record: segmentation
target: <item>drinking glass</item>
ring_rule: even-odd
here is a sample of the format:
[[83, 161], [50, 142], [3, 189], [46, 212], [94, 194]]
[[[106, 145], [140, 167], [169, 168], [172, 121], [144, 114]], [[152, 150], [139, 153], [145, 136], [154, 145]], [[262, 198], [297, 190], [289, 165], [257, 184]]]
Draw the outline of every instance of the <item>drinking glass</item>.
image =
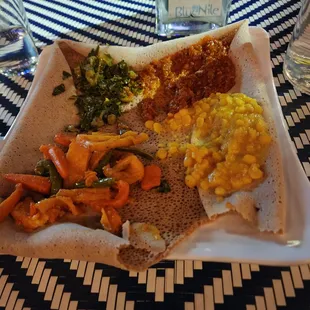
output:
[[231, 2], [231, 0], [155, 0], [156, 8], [156, 30], [158, 34], [163, 36], [172, 35], [186, 35], [198, 33], [221, 27], [226, 25]]
[[310, 0], [303, 0], [301, 3], [301, 8], [292, 35], [284, 60], [284, 66], [283, 68], [285, 77], [289, 80], [290, 83], [302, 92], [310, 95]]
[[34, 72], [37, 63], [38, 53], [34, 43], [26, 14], [22, 0], [0, 0], [0, 73], [4, 74], [8, 76], [15, 75], [22, 75], [30, 72]]

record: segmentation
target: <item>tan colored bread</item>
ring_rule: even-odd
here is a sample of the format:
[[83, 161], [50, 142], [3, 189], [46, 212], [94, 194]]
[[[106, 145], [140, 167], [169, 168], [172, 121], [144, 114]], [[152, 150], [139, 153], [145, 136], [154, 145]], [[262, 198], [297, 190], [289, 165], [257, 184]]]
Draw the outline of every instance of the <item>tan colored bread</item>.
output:
[[[208, 196], [202, 196], [202, 204], [197, 191], [187, 188], [184, 183], [183, 158], [174, 158], [163, 163], [163, 174], [170, 184], [173, 192], [166, 194], [161, 194], [155, 191], [144, 192], [137, 186], [133, 187], [132, 195], [135, 199], [131, 205], [121, 210], [122, 219], [134, 222], [149, 222], [157, 226], [168, 247], [164, 253], [156, 254], [132, 247], [127, 240], [110, 234], [102, 230], [97, 230], [74, 223], [58, 223], [34, 233], [30, 234], [18, 230], [12, 220], [8, 218], [0, 227], [0, 249], [1, 253], [44, 258], [66, 258], [99, 262], [130, 270], [143, 270], [162, 259], [180, 242], [184, 241], [196, 228], [208, 222], [205, 209], [209, 215], [220, 214], [221, 207], [217, 204], [213, 207], [213, 200]], [[72, 101], [68, 100], [75, 90], [71, 79], [65, 80], [67, 92], [52, 98], [53, 88], [62, 82], [62, 70], [68, 71], [94, 46], [68, 41], [60, 41], [45, 49], [40, 57], [38, 69], [31, 89], [13, 130], [7, 138], [6, 143], [0, 155], [0, 196], [9, 194], [12, 188], [1, 176], [5, 173], [30, 173], [40, 157], [39, 148], [40, 144], [50, 143], [55, 133], [61, 131], [65, 125], [77, 122], [76, 110]], [[153, 60], [165, 56], [199, 41], [205, 34], [193, 36], [142, 48], [103, 47], [102, 50], [109, 52], [116, 61], [124, 60], [138, 70]], [[245, 217], [258, 221], [262, 230], [278, 231], [282, 226], [282, 214], [286, 211], [282, 208], [274, 208], [274, 203], [265, 207], [264, 200], [272, 202], [274, 197], [278, 198], [278, 191], [271, 193], [267, 183], [252, 198], [260, 202], [261, 210], [256, 217], [252, 215], [254, 210], [251, 206], [242, 211], [244, 198], [240, 197], [240, 204], [237, 203], [239, 212]], [[232, 45], [237, 55], [242, 49], [244, 58], [248, 51], [243, 50], [244, 44], [240, 39], [235, 42], [235, 36], [242, 27], [248, 29], [247, 23], [240, 22], [209, 33], [213, 36], [227, 40], [233, 39]], [[250, 90], [256, 87], [257, 76], [246, 76], [244, 70], [249, 70], [255, 63], [242, 67], [242, 58], [240, 64], [236, 63], [240, 71], [239, 89], [251, 96]], [[133, 130], [141, 131], [145, 130], [136, 107], [123, 116]], [[269, 167], [275, 167], [272, 161], [267, 162], [266, 168], [274, 178], [270, 180], [271, 184], [278, 184], [278, 175]], [[149, 152], [155, 151], [158, 137], [152, 136], [151, 141], [142, 147]], [[241, 85], [245, 77], [253, 80], [251, 85]], [[241, 37], [246, 36], [246, 43], [250, 39], [246, 31]], [[264, 194], [265, 200], [258, 196], [265, 191], [270, 195]]]

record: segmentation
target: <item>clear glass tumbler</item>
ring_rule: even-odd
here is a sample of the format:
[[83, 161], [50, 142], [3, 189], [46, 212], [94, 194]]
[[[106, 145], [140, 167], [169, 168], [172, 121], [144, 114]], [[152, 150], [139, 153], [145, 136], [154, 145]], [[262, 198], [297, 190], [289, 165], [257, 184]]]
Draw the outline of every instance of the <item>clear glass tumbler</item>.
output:
[[11, 75], [22, 75], [30, 72], [34, 72], [37, 63], [38, 53], [33, 40], [30, 29], [29, 24], [23, 4], [23, 0], [0, 0], [0, 73], [10, 76]]
[[310, 95], [310, 0], [303, 0], [301, 3], [301, 8], [292, 35], [285, 57], [283, 70], [285, 76], [290, 82], [294, 86], [302, 92]]
[[163, 36], [172, 35], [186, 35], [198, 33], [221, 27], [226, 25], [231, 2], [231, 0], [156, 0], [156, 29], [158, 34]]

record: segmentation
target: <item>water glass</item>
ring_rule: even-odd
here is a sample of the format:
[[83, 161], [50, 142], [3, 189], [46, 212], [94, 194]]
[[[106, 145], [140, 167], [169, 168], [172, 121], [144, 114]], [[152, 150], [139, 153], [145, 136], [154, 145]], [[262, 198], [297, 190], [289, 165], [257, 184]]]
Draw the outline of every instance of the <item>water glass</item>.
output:
[[222, 26], [226, 25], [231, 2], [231, 0], [156, 0], [156, 30], [158, 34], [163, 36], [172, 35], [186, 35], [198, 33], [218, 28]]
[[8, 76], [15, 75], [22, 75], [28, 73], [34, 72], [37, 63], [38, 53], [33, 40], [28, 21], [22, 0], [0, 0], [0, 73], [4, 74]]
[[284, 66], [283, 68], [285, 77], [289, 80], [290, 83], [302, 92], [310, 95], [310, 0], [303, 0], [301, 3], [301, 8], [292, 35], [284, 60]]

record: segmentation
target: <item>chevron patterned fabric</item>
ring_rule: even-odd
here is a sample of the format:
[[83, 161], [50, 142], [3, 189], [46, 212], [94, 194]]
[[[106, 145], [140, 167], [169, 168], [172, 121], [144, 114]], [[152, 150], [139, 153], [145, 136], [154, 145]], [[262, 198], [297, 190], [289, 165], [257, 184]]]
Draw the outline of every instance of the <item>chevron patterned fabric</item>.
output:
[[[110, 310], [157, 309], [211, 310], [228, 309], [264, 310], [287, 309], [310, 309], [310, 264], [301, 265], [282, 267], [271, 267], [239, 263], [217, 263], [197, 261], [164, 261], [143, 272], [128, 272], [104, 265], [90, 262], [70, 260], [51, 260], [8, 256], [2, 255], [0, 259], [0, 309], [62, 309], [106, 309]], [[40, 49], [58, 38], [62, 38], [97, 44], [114, 44], [126, 46], [142, 46], [165, 40], [154, 33], [155, 29], [154, 0], [105, 0], [100, 1], [64, 0], [23, 0], [36, 44]], [[232, 2], [229, 22], [233, 22], [246, 18], [250, 19], [251, 25], [260, 26], [269, 32], [271, 44], [271, 57], [274, 79], [288, 130], [307, 177], [310, 178], [310, 98], [292, 87], [285, 79], [282, 72], [283, 57], [293, 29], [300, 6], [300, 2], [296, 0], [236, 0]], [[22, 77], [10, 78], [0, 75], [0, 136], [4, 136], [12, 124], [30, 88], [33, 76], [27, 75]]]

